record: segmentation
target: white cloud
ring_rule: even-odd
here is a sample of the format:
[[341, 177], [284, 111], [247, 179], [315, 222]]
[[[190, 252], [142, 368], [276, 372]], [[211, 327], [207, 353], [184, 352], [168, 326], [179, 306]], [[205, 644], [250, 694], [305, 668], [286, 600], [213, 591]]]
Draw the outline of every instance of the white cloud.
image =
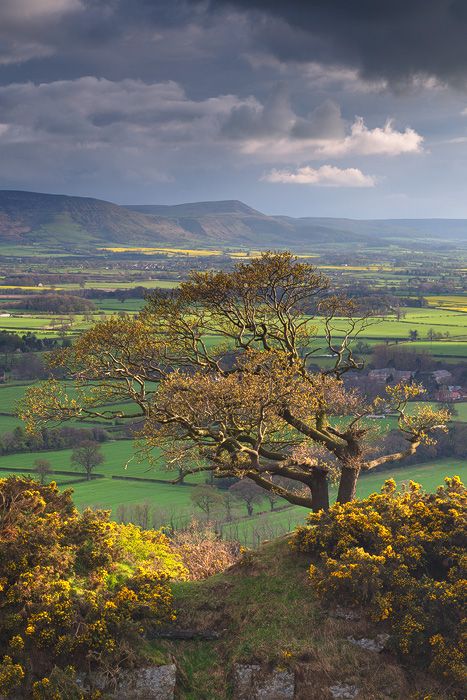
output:
[[453, 145], [465, 143], [467, 142], [467, 136], [463, 136], [459, 137], [455, 137], [448, 139], [442, 140], [433, 145]]
[[[350, 156], [396, 156], [404, 154], [422, 153], [423, 137], [411, 128], [406, 128], [403, 132], [395, 129], [391, 120], [387, 121], [384, 126], [370, 129], [366, 126], [362, 118], [357, 117], [346, 135], [334, 137], [294, 138], [294, 130], [288, 133], [284, 133], [273, 138], [269, 136], [246, 138], [241, 145], [241, 150], [245, 153], [263, 157], [271, 162], [278, 161], [289, 162], [295, 160], [299, 162], [305, 159], [320, 160], [324, 158], [340, 158]], [[303, 132], [306, 133], [303, 124], [304, 120], [297, 120], [296, 124], [301, 123]]]
[[302, 184], [341, 187], [374, 187], [376, 183], [376, 178], [370, 175], [366, 175], [356, 168], [349, 168], [343, 169], [330, 165], [324, 165], [316, 169], [309, 166], [303, 166], [294, 171], [274, 169], [262, 177], [262, 180], [273, 183]]
[[334, 63], [325, 63], [318, 61], [299, 62], [291, 60], [286, 62], [266, 52], [245, 52], [244, 57], [252, 68], [256, 70], [268, 70], [288, 81], [299, 80], [302, 85], [311, 90], [331, 90], [335, 93], [360, 94], [382, 93], [392, 91], [406, 94], [427, 91], [438, 91], [447, 89], [447, 84], [435, 76], [421, 72], [414, 73], [399, 82], [381, 77], [372, 78], [362, 75], [360, 70], [349, 65]]
[[321, 160], [325, 158], [339, 158], [356, 155], [394, 156], [422, 151], [423, 137], [410, 127], [400, 131], [395, 128], [393, 120], [388, 119], [382, 127], [369, 128], [361, 117], [356, 117], [351, 125], [343, 118], [339, 104], [327, 98], [305, 117], [299, 115], [293, 110], [285, 83], [280, 83], [263, 104], [253, 97], [238, 106], [234, 106], [222, 126], [222, 135], [236, 142], [241, 152], [267, 162], [301, 162], [305, 160]]
[[388, 120], [382, 128], [378, 127], [369, 130], [362, 117], [357, 117], [351, 127], [349, 135], [340, 140], [331, 140], [323, 144], [319, 149], [324, 156], [340, 157], [350, 155], [380, 155], [393, 156], [408, 153], [419, 153], [422, 148], [423, 137], [411, 128], [407, 128], [403, 131], [398, 131], [394, 129], [392, 120]]
[[350, 93], [365, 93], [382, 92], [388, 88], [388, 81], [384, 79], [366, 79], [360, 76], [358, 70], [348, 66], [336, 64], [326, 64], [316, 61], [304, 62], [282, 61], [271, 54], [258, 52], [250, 52], [243, 55], [254, 70], [268, 69], [287, 79], [295, 79], [298, 75], [301, 82], [306, 84], [308, 88], [317, 89], [326, 89], [330, 88]]

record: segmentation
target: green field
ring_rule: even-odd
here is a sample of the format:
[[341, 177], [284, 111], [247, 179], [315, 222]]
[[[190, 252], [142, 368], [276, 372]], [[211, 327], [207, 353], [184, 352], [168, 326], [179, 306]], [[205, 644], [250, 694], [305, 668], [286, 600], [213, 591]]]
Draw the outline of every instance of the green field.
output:
[[[444, 459], [431, 462], [427, 462], [407, 467], [394, 468], [362, 476], [359, 481], [357, 491], [358, 497], [363, 498], [380, 489], [385, 480], [392, 478], [396, 480], [399, 486], [410, 480], [420, 483], [425, 490], [434, 491], [438, 486], [442, 485], [446, 476], [459, 475], [465, 484], [467, 480], [467, 459]], [[274, 513], [266, 512], [254, 518], [244, 519], [237, 523], [223, 528], [223, 536], [236, 538], [247, 544], [256, 546], [260, 541], [278, 536], [304, 522], [307, 510], [301, 507], [294, 506]], [[336, 492], [334, 488], [331, 496], [335, 498]]]
[[[373, 345], [384, 341], [395, 342], [405, 342], [412, 350], [423, 349], [429, 351], [436, 357], [459, 358], [467, 358], [467, 313], [458, 311], [441, 310], [436, 308], [408, 309], [404, 317], [399, 320], [394, 316], [379, 317], [360, 335], [360, 339]], [[63, 332], [63, 326], [69, 324], [69, 314], [58, 315], [28, 311], [15, 310], [11, 317], [0, 317], [0, 330], [23, 332], [31, 331], [40, 336], [60, 336]], [[94, 320], [98, 320], [101, 314], [112, 315], [121, 312], [132, 314], [136, 313], [144, 306], [144, 299], [128, 299], [123, 302], [113, 299], [103, 299], [96, 302], [97, 310], [94, 314]], [[93, 321], [86, 321], [82, 314], [74, 314], [73, 323], [66, 328], [67, 335], [73, 335], [82, 331], [89, 327]], [[323, 325], [319, 318], [315, 321], [317, 339], [314, 343], [319, 347], [322, 342], [323, 352], [327, 352], [324, 340]], [[409, 331], [417, 331], [419, 340], [409, 343]], [[430, 331], [446, 336], [441, 339], [429, 341]], [[345, 322], [336, 320], [336, 326], [344, 329]], [[0, 308], [11, 311], [6, 300]], [[218, 337], [212, 336], [212, 343], [218, 342]], [[337, 337], [342, 334], [337, 331]]]
[[[135, 453], [135, 447], [132, 440], [112, 440], [101, 444], [101, 449], [105, 459], [104, 463], [98, 466], [95, 471], [109, 477], [113, 475], [163, 479], [168, 481], [176, 477], [176, 472], [165, 469], [163, 465], [158, 463], [153, 466], [146, 458], [138, 462], [138, 457]], [[43, 451], [0, 456], [0, 468], [20, 468], [28, 472], [32, 470], [34, 461], [39, 458], [47, 459], [51, 464], [53, 470], [73, 470], [70, 460], [72, 451], [70, 448], [65, 450]]]
[[135, 313], [139, 311], [145, 306], [145, 299], [126, 299], [122, 302], [116, 299], [98, 299], [100, 300], [93, 300], [99, 310], [108, 313], [117, 313], [121, 311], [124, 311], [128, 313]]
[[[427, 297], [432, 305], [426, 308], [404, 308], [402, 317], [398, 320], [395, 315], [375, 318], [376, 322], [367, 328], [359, 338], [373, 345], [382, 341], [395, 342], [408, 342], [410, 331], [418, 331], [418, 341], [409, 344], [412, 349], [426, 349], [436, 357], [450, 359], [467, 358], [467, 296], [458, 294], [451, 296]], [[40, 336], [58, 337], [65, 333], [72, 337], [90, 326], [91, 321], [86, 321], [82, 314], [72, 315], [73, 324], [69, 325], [69, 314], [56, 315], [42, 312], [22, 311], [11, 306], [8, 297], [3, 300], [0, 295], [0, 308], [13, 314], [9, 317], [0, 317], [0, 330], [16, 331], [20, 333], [31, 331]], [[96, 279], [89, 279], [85, 284], [85, 288], [106, 289], [126, 289], [143, 285], [149, 289], [174, 287], [180, 283], [176, 280], [134, 279], [130, 272], [125, 280], [115, 269], [99, 269], [95, 274]], [[144, 304], [143, 299], [125, 299], [122, 303], [117, 299], [96, 299], [95, 320], [102, 313], [109, 315], [123, 312], [132, 314], [138, 312]], [[398, 271], [375, 265], [357, 265], [353, 271], [350, 266], [328, 266], [328, 272], [337, 272], [341, 275], [373, 275], [372, 284], [377, 285], [383, 277]], [[317, 319], [317, 347], [322, 341], [324, 353], [323, 324]], [[76, 283], [59, 284], [60, 290], [78, 289], [80, 285]], [[429, 331], [444, 335], [442, 339], [429, 341]], [[31, 288], [31, 294], [38, 293], [45, 288]], [[445, 306], [450, 299], [454, 307]], [[4, 288], [5, 295], [12, 290]], [[440, 308], [434, 305], [439, 300]], [[69, 273], [75, 270], [67, 268]]]
[[[32, 382], [9, 382], [8, 384], [0, 385], [0, 412], [2, 413], [14, 414], [16, 404], [22, 397], [28, 386], [30, 386]], [[4, 432], [2, 420], [4, 416], [0, 416], [0, 433]]]

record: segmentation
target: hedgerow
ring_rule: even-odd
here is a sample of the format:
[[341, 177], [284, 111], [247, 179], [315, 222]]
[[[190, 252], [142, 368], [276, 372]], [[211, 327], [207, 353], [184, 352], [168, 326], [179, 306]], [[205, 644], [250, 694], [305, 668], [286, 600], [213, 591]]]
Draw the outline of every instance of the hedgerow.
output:
[[291, 543], [293, 548], [312, 555], [313, 561], [310, 567], [310, 578], [315, 589], [326, 602], [345, 601], [351, 605], [365, 606], [374, 621], [386, 621], [391, 627], [396, 647], [404, 655], [429, 665], [431, 671], [444, 676], [451, 682], [458, 683], [465, 679], [465, 628], [466, 562], [465, 543], [467, 539], [466, 514], [466, 489], [458, 477], [445, 479], [445, 484], [433, 494], [424, 493], [418, 484], [410, 482], [407, 488], [398, 493], [394, 480], [387, 480], [380, 493], [372, 495], [364, 500], [334, 505], [327, 514], [323, 511], [308, 515], [307, 525], [297, 529]]
[[[187, 578], [186, 568], [164, 534], [110, 521], [108, 512], [87, 510], [81, 514], [72, 506], [71, 491], [60, 492], [54, 483], [45, 486], [29, 479], [11, 477], [0, 481], [0, 660], [0, 696], [18, 692], [25, 697], [43, 698], [62, 697], [55, 689], [65, 682], [72, 685], [74, 672], [103, 666], [109, 668], [138, 663], [138, 650], [146, 626], [171, 621], [174, 617], [169, 581], [173, 578]], [[85, 697], [76, 685], [76, 697]]]

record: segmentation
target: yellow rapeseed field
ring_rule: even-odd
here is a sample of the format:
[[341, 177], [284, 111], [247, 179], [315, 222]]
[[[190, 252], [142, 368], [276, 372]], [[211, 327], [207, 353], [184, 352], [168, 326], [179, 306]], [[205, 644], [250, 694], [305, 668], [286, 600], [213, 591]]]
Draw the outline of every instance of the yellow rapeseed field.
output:
[[467, 312], [467, 296], [461, 295], [431, 295], [426, 297], [427, 300], [430, 306], [441, 308], [447, 310]]

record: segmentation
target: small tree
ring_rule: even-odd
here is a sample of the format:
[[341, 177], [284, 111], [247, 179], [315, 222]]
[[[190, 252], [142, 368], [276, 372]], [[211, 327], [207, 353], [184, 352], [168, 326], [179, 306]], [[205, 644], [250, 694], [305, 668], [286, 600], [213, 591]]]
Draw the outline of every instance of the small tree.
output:
[[253, 516], [253, 509], [254, 505], [260, 502], [264, 496], [264, 491], [252, 481], [247, 478], [245, 478], [232, 485], [229, 490], [237, 499], [245, 504], [247, 510], [248, 516]]
[[232, 522], [232, 511], [234, 503], [236, 500], [235, 494], [228, 490], [223, 494], [223, 505], [225, 512], [227, 522]]
[[39, 478], [40, 483], [44, 485], [46, 477], [52, 472], [51, 464], [48, 460], [44, 459], [36, 459], [33, 464], [35, 472], [36, 472]]
[[212, 511], [221, 505], [223, 501], [223, 498], [218, 489], [208, 484], [201, 484], [194, 487], [190, 495], [190, 498], [193, 504], [205, 513], [208, 519], [210, 518]]
[[98, 443], [89, 440], [81, 443], [81, 445], [73, 450], [71, 457], [71, 463], [78, 468], [82, 468], [86, 474], [87, 480], [91, 480], [91, 475], [96, 466], [104, 462], [104, 456]]

